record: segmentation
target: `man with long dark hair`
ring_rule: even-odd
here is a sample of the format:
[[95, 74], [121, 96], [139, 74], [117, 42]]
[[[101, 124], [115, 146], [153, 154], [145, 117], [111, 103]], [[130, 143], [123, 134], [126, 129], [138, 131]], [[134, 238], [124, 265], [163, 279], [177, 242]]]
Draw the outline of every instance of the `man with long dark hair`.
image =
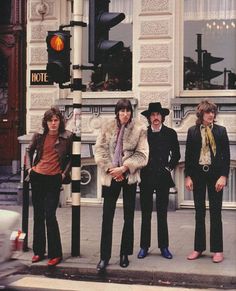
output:
[[123, 192], [124, 223], [121, 241], [120, 252], [120, 266], [126, 268], [129, 264], [128, 255], [132, 255], [133, 251], [134, 235], [134, 225], [133, 227], [135, 205], [136, 189], [137, 182], [140, 182], [140, 169], [147, 164], [148, 156], [148, 146], [145, 126], [138, 121], [133, 120], [133, 109], [130, 101], [126, 99], [122, 99], [117, 102], [115, 109], [115, 118], [105, 123], [104, 124], [98, 137], [95, 148], [95, 160], [101, 170], [101, 174], [102, 194], [104, 198], [102, 229], [100, 251], [100, 260], [97, 266], [97, 270], [101, 272], [105, 271], [111, 257], [112, 241], [112, 235], [113, 221], [117, 200], [122, 188]]
[[203, 100], [197, 107], [196, 113], [197, 117], [196, 125], [189, 128], [187, 137], [185, 159], [185, 183], [187, 191], [193, 191], [194, 202], [196, 214], [195, 217], [195, 230], [194, 251], [186, 259], [193, 260], [198, 259], [206, 248], [206, 240], [205, 219], [206, 207], [205, 203], [206, 195], [206, 188], [208, 193], [210, 217], [210, 251], [213, 252], [213, 262], [218, 263], [223, 260], [223, 241], [222, 220], [221, 216], [223, 189], [226, 185], [230, 164], [230, 156], [229, 143], [226, 128], [215, 123], [217, 111], [217, 106], [213, 103], [207, 100]]
[[180, 158], [180, 153], [176, 130], [175, 130], [164, 125], [165, 116], [169, 115], [169, 109], [162, 107], [160, 102], [153, 103], [150, 103], [148, 109], [140, 113], [148, 119], [149, 125], [148, 130], [149, 158], [148, 165], [141, 170], [140, 196], [140, 200], [142, 215], [140, 246], [140, 250], [137, 258], [142, 259], [146, 257], [151, 243], [151, 219], [153, 207], [153, 193], [156, 193], [157, 230], [158, 236], [158, 246], [160, 249], [162, 256], [167, 259], [172, 259], [172, 255], [169, 249], [169, 239], [167, 219], [167, 215], [169, 199], [169, 189], [175, 185], [170, 172], [175, 168]]
[[45, 222], [46, 220], [48, 247], [48, 266], [54, 266], [61, 262], [62, 256], [62, 251], [60, 235], [58, 224], [56, 217], [56, 210], [58, 206], [61, 187], [62, 183], [68, 183], [70, 179], [69, 175], [71, 167], [72, 141], [72, 133], [65, 129], [65, 123], [62, 115], [58, 108], [54, 107], [46, 111], [42, 120], [43, 133], [35, 133], [27, 150], [27, 159], [26, 169], [28, 170], [32, 191], [32, 200], [34, 212], [33, 250], [35, 255], [32, 258], [32, 263], [38, 262], [44, 259], [46, 251], [46, 243]]

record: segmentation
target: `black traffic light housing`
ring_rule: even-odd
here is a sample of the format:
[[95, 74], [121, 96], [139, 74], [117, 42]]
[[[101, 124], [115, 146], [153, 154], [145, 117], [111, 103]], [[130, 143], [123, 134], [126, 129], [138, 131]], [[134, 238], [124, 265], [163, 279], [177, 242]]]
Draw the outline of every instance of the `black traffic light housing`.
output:
[[236, 74], [231, 72], [229, 72], [228, 77], [228, 89], [236, 89]]
[[224, 58], [218, 57], [213, 57], [210, 52], [209, 54], [206, 50], [203, 54], [203, 69], [202, 67], [203, 75], [203, 80], [206, 81], [210, 82], [210, 80], [223, 74], [223, 71], [216, 71], [211, 69], [211, 65], [219, 62], [223, 60], [224, 60]]
[[95, 65], [106, 63], [109, 55], [115, 54], [116, 51], [120, 51], [124, 46], [123, 41], [115, 41], [109, 40], [109, 30], [113, 27], [121, 22], [125, 17], [125, 13], [109, 13], [109, 0], [89, 0], [89, 62]]
[[71, 36], [69, 31], [57, 30], [59, 31], [49, 31], [46, 40], [47, 44], [48, 58], [47, 68], [46, 68], [49, 80], [56, 83], [62, 84], [70, 81], [70, 49], [71, 51], [70, 44], [70, 38]]

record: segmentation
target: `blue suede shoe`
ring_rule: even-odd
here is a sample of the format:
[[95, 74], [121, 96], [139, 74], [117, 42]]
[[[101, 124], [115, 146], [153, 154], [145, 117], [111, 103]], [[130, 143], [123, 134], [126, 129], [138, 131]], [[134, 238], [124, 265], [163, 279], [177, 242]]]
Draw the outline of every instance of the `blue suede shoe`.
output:
[[141, 248], [139, 252], [137, 257], [140, 259], [141, 259], [145, 258], [148, 254], [148, 248]]
[[160, 251], [161, 249], [161, 254], [164, 258], [168, 259], [172, 259], [173, 257], [169, 250], [167, 249], [169, 248], [161, 248]]

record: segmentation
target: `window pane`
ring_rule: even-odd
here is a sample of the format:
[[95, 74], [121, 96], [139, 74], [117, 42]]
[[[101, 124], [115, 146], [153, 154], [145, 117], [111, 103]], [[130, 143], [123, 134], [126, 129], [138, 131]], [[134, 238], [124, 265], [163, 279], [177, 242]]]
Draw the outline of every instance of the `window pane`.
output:
[[[83, 81], [87, 86], [87, 91], [123, 91], [132, 90], [132, 19], [132, 8], [133, 0], [114, 0], [110, 1], [109, 12], [121, 12], [125, 14], [125, 19], [120, 23], [110, 29], [109, 34], [109, 40], [122, 41], [124, 44], [124, 49], [118, 53], [114, 55], [109, 57], [107, 63], [99, 66], [95, 71], [83, 71]], [[83, 29], [83, 64], [88, 63], [88, 43], [89, 31], [88, 27]], [[85, 8], [84, 15], [87, 22], [88, 20], [88, 1], [85, 1]]]
[[184, 90], [212, 90], [236, 89], [236, 6], [235, 1], [225, 0], [210, 0], [206, 1], [198, 0], [184, 0], [185, 17], [184, 26]]
[[0, 25], [6, 25], [11, 23], [11, 0], [0, 0]]

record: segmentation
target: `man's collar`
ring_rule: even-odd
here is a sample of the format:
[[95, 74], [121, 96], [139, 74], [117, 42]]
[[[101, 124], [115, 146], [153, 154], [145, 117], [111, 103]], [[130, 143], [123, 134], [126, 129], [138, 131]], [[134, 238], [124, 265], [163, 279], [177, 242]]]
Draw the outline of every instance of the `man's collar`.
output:
[[212, 131], [213, 127], [213, 123], [208, 125], [201, 124], [200, 126], [201, 130], [202, 128], [206, 128], [208, 126]]
[[162, 128], [162, 123], [159, 128], [160, 129], [155, 129], [151, 126], [152, 133], [153, 132], [160, 132]]

